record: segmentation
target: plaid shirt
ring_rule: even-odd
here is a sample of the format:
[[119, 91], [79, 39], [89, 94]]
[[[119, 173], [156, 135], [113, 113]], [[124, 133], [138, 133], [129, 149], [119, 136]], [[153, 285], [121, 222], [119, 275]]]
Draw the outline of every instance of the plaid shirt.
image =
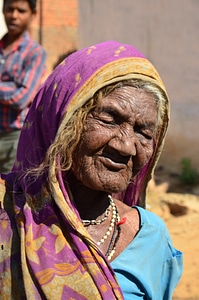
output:
[[43, 48], [39, 44], [32, 40], [27, 32], [25, 32], [21, 39], [14, 45], [10, 52], [4, 55], [2, 50], [6, 36], [6, 34], [0, 41], [0, 133], [3, 133], [18, 129], [21, 129], [30, 105], [40, 84], [45, 71], [46, 54]]

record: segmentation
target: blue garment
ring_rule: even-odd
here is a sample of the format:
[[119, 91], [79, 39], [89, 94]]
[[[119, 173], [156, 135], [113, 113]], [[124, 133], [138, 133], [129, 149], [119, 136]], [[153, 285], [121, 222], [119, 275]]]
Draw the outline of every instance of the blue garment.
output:
[[174, 248], [170, 237], [164, 222], [156, 215], [139, 207], [135, 207], [139, 210], [141, 227], [140, 230], [134, 239], [128, 246], [116, 259], [111, 262], [111, 265], [115, 273], [123, 293], [125, 300], [151, 299], [152, 300], [168, 300], [172, 299], [172, 294], [181, 276], [183, 267], [182, 257], [182, 253]]

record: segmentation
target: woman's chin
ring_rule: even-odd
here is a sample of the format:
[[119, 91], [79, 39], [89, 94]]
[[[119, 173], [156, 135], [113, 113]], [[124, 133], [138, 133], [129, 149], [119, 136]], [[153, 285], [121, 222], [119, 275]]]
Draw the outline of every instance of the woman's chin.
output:
[[108, 184], [107, 186], [103, 188], [103, 191], [106, 191], [107, 193], [114, 194], [123, 193], [121, 192], [125, 191], [128, 185], [128, 183], [124, 184], [116, 185], [114, 184], [109, 186]]

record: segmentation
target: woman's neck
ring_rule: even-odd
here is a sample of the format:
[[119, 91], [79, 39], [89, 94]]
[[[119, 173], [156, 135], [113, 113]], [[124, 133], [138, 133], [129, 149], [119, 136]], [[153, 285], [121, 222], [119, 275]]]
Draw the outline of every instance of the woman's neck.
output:
[[96, 191], [82, 185], [81, 182], [76, 179], [73, 174], [70, 174], [70, 175], [67, 179], [68, 184], [72, 194], [75, 205], [82, 219], [96, 219], [104, 213], [109, 205], [110, 205], [110, 201], [108, 195], [108, 193], [101, 191]]

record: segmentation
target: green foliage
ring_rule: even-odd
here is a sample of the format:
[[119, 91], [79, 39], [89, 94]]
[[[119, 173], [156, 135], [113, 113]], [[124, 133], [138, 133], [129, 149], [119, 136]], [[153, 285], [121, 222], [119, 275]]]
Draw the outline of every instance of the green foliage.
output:
[[191, 160], [188, 158], [183, 158], [181, 161], [181, 166], [182, 168], [180, 176], [180, 180], [185, 184], [195, 184], [198, 178], [198, 174], [195, 168], [193, 168], [191, 164]]

